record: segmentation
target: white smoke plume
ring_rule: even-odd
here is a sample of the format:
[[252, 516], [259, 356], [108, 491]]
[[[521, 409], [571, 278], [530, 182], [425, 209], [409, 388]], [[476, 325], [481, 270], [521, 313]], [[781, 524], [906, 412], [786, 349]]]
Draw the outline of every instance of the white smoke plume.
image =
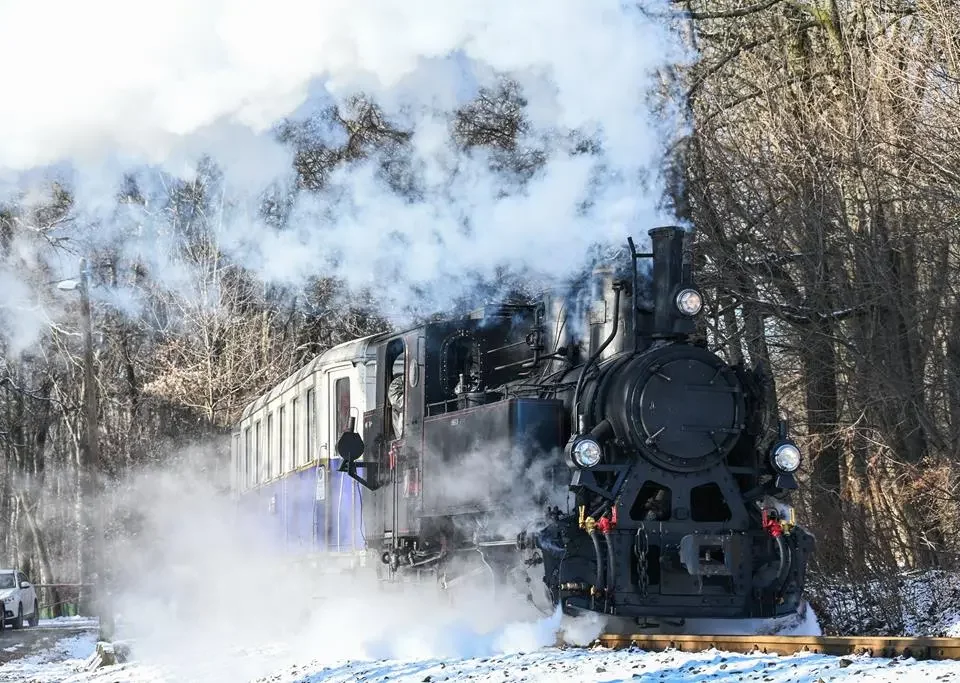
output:
[[571, 642], [586, 644], [598, 635], [603, 624], [595, 620], [562, 618], [559, 613], [549, 615], [504, 593], [491, 594], [482, 579], [464, 590], [442, 595], [432, 583], [377, 586], [371, 567], [338, 574], [336, 557], [321, 557], [316, 564], [296, 563], [278, 547], [282, 542], [268, 527], [270, 519], [245, 513], [200, 465], [202, 449], [177, 454], [178, 467], [142, 471], [113, 494], [110, 517], [114, 524], [108, 541], [113, 610], [117, 618], [119, 637], [129, 639], [135, 660], [157, 668], [161, 680], [231, 681], [250, 680], [298, 663], [333, 663], [351, 659], [474, 657], [532, 650], [554, 644], [560, 632]]
[[[596, 242], [621, 241], [662, 221], [657, 164], [676, 124], [652, 115], [647, 96], [659, 85], [656, 71], [684, 58], [668, 30], [637, 4], [623, 0], [276, 0], [270, 4], [235, 0], [204, 0], [145, 3], [97, 0], [80, 3], [0, 0], [0, 63], [5, 66], [0, 116], [0, 336], [24, 349], [70, 299], [52, 299], [46, 288], [59, 277], [76, 277], [76, 257], [108, 249], [147, 267], [153, 284], [197, 297], [196, 274], [178, 252], [182, 232], [198, 221], [214, 247], [267, 282], [297, 287], [317, 276], [338, 275], [354, 288], [374, 287], [390, 313], [409, 306], [443, 306], [479, 276], [501, 268], [561, 277], [581, 263], [586, 249]], [[436, 596], [408, 592], [379, 600], [361, 579], [324, 584], [312, 570], [296, 571], [276, 550], [270, 537], [186, 468], [170, 468], [126, 482], [121, 506], [141, 520], [112, 546], [117, 609], [140, 657], [196, 678], [203, 662], [214, 679], [233, 680], [260, 672], [236, 653], [284, 642], [276, 658], [376, 656], [479, 654], [551, 643], [555, 622], [475, 599], [476, 610], [441, 604]], [[319, 192], [295, 191], [291, 150], [276, 133], [285, 120], [314, 121], [333, 104], [348, 109], [355, 95], [376, 102], [391, 125], [410, 134], [401, 147], [339, 165]], [[516, 144], [543, 160], [530, 176], [503, 171], [493, 151], [455, 145], [451, 130], [457, 110], [506, 79], [519, 85], [527, 125]], [[74, 198], [67, 220], [41, 224], [25, 214], [16, 218], [16, 247], [5, 242], [3, 209], [46, 194], [55, 180]], [[202, 219], [169, 208], [170, 183], [198, 179], [209, 158], [219, 171]], [[115, 307], [135, 313], [136, 292], [92, 292], [96, 306], [108, 297]], [[264, 219], [264, 197], [291, 198], [279, 223]], [[117, 203], [128, 177], [136, 180], [140, 201]], [[399, 177], [381, 171], [390, 154], [396, 154]], [[666, 9], [667, 0], [646, 0], [646, 10]], [[342, 128], [316, 134], [342, 136]]]
[[[424, 0], [416, 3], [393, 0], [282, 0], [269, 4], [215, 0], [138, 4], [101, 0], [78, 4], [39, 0], [0, 3], [0, 63], [5, 64], [5, 98], [0, 107], [0, 196], [17, 198], [56, 179], [68, 186], [75, 199], [72, 223], [59, 232], [89, 249], [107, 246], [151, 267], [151, 276], [167, 287], [188, 289], [189, 275], [172, 257], [176, 242], [170, 216], [153, 206], [117, 208], [122, 178], [134, 174], [145, 195], [163, 194], [172, 178], [194, 178], [201, 159], [211, 157], [223, 174], [213, 202], [220, 213], [208, 217], [218, 248], [268, 281], [297, 286], [318, 275], [339, 275], [355, 288], [383, 285], [388, 314], [407, 305], [443, 306], [464, 289], [465, 274], [490, 274], [497, 268], [562, 276], [581, 263], [586, 248], [596, 242], [619, 241], [665, 219], [659, 212], [658, 162], [675, 123], [652, 116], [647, 97], [658, 85], [657, 70], [684, 58], [668, 31], [646, 12], [668, 5], [662, 0], [639, 3], [616, 0]], [[375, 101], [391, 124], [411, 134], [402, 151], [403, 191], [382, 174], [382, 157], [341, 164], [320, 193], [296, 192], [281, 228], [265, 222], [261, 213], [264, 192], [292, 193], [291, 148], [278, 142], [276, 126], [286, 120], [307, 120], [332, 104], [346, 107], [357, 94]], [[454, 113], [485, 88], [495, 88], [504, 78], [519, 84], [528, 125], [517, 144], [542, 156], [543, 164], [526, 180], [500, 170], [488, 150], [459, 148], [450, 136]], [[589, 153], [578, 143], [590, 139]]]

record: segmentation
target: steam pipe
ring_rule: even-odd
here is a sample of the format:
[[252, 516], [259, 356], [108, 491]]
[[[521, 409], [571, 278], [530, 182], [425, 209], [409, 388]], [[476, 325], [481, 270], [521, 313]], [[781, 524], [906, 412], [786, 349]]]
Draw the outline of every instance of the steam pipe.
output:
[[[596, 575], [594, 585], [595, 589], [599, 589], [603, 582], [603, 562], [599, 545], [599, 538], [595, 529], [591, 529], [588, 533], [594, 548], [596, 567]], [[591, 610], [595, 610], [595, 590], [591, 592]]]
[[604, 536], [606, 543], [607, 557], [608, 563], [606, 599], [606, 606], [608, 606], [615, 589], [616, 576], [615, 565], [615, 558], [613, 544], [612, 532], [604, 532]]
[[776, 581], [776, 586], [778, 589], [782, 588], [792, 563], [792, 554], [782, 535], [776, 537], [776, 543], [780, 561], [778, 573]]
[[[781, 589], [786, 579], [792, 564], [792, 553], [785, 539], [782, 535], [773, 537], [777, 552], [778, 559], [777, 568], [777, 574], [775, 578], [766, 581], [759, 586], [763, 587], [772, 587], [777, 589]], [[766, 563], [754, 576], [755, 580], [759, 573], [764, 571], [773, 563]]]
[[579, 398], [588, 372], [591, 367], [597, 360], [608, 345], [613, 341], [617, 334], [619, 325], [620, 295], [622, 287], [622, 283], [616, 282], [613, 284], [614, 294], [614, 307], [612, 331], [606, 339], [588, 360], [585, 365], [578, 379], [573, 399], [573, 422], [578, 435], [581, 430], [579, 419]]

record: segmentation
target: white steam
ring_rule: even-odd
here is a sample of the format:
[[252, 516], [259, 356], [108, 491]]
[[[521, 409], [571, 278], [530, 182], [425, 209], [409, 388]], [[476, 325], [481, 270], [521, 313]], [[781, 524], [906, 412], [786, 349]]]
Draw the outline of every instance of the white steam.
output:
[[[81, 3], [0, 0], [0, 64], [4, 64], [4, 93], [0, 109], [0, 334], [12, 350], [26, 348], [54, 314], [50, 281], [76, 276], [76, 257], [102, 251], [120, 255], [120, 283], [134, 263], [145, 265], [150, 280], [143, 289], [167, 288], [196, 306], [216, 305], [216, 284], [202, 279], [219, 270], [183, 257], [183, 240], [202, 237], [211, 252], [249, 269], [265, 281], [298, 288], [317, 276], [338, 275], [354, 288], [372, 287], [391, 315], [406, 307], [441, 307], [499, 268], [562, 277], [581, 263], [590, 244], [636, 237], [660, 221], [659, 159], [676, 125], [652, 116], [647, 97], [659, 84], [656, 71], [682, 58], [668, 30], [627, 0], [278, 0], [268, 4], [237, 0], [148, 3], [97, 0]], [[554, 621], [482, 598], [453, 607], [417, 590], [380, 599], [362, 578], [326, 584], [312, 568], [295, 569], [276, 551], [273, 537], [184, 467], [127, 481], [121, 507], [140, 519], [113, 548], [118, 608], [141, 657], [196, 675], [202, 664], [224, 681], [258, 674], [237, 652], [259, 651], [267, 641], [286, 643], [269, 665], [288, 658], [489, 653], [553, 642]], [[284, 120], [323, 122], [319, 113], [359, 95], [377, 103], [389, 125], [410, 134], [406, 141], [336, 166], [321, 191], [298, 190], [293, 181], [293, 150], [275, 135]], [[506, 80], [519, 84], [527, 126], [516, 136], [517, 151], [540, 159], [532, 173], [505, 171], [498, 150], [459, 147], [452, 132], [457, 110]], [[56, 179], [74, 198], [65, 220], [43, 222], [20, 210], [26, 198], [44, 196]], [[203, 212], [177, 211], [168, 200], [173, 179], [204, 179], [207, 196]], [[93, 303], [135, 313], [137, 291], [105, 292], [94, 288]], [[266, 221], [263, 206], [267, 195], [289, 199], [280, 221]], [[126, 178], [133, 176], [143, 202], [117, 203]], [[221, 175], [209, 183], [197, 169], [209, 156]], [[332, 126], [326, 144], [341, 145], [343, 129]], [[668, 6], [667, 0], [647, 0], [649, 10]]]
[[[562, 277], [581, 263], [591, 243], [622, 240], [660, 222], [658, 165], [675, 123], [652, 117], [648, 96], [659, 84], [656, 71], [683, 58], [669, 32], [634, 2], [619, 0], [417, 0], [279, 0], [270, 4], [217, 0], [141, 3], [101, 0], [75, 4], [38, 0], [34, 2], [0, 2], [0, 63], [5, 64], [5, 98], [0, 107], [0, 196], [17, 197], [57, 177], [76, 199], [70, 224], [56, 235], [80, 242], [79, 251], [104, 247], [148, 266], [151, 277], [162, 286], [189, 293], [189, 274], [176, 263], [177, 230], [195, 218], [174, 216], [159, 203], [117, 209], [121, 177], [134, 174], [144, 195], [158, 197], [168, 190], [171, 177], [194, 178], [199, 158], [211, 157], [223, 174], [202, 217], [214, 247], [267, 281], [297, 287], [320, 275], [339, 275], [355, 288], [387, 285], [380, 294], [390, 315], [405, 307], [442, 307], [471, 287], [464, 274], [492, 275], [498, 267]], [[406, 144], [336, 167], [322, 192], [296, 192], [292, 183], [292, 149], [277, 142], [276, 126], [286, 120], [312, 120], [333, 103], [345, 109], [356, 94], [377, 103], [389, 124], [411, 134]], [[519, 84], [527, 127], [517, 135], [518, 153], [533, 152], [543, 160], [531, 178], [502, 170], [491, 150], [456, 146], [451, 131], [456, 111], [505, 79]], [[263, 220], [262, 202], [265, 190], [293, 198], [280, 228]], [[383, 175], [384, 154], [401, 163], [391, 179]], [[666, 4], [664, 0], [647, 0], [648, 10]], [[590, 139], [589, 153], [577, 144]]]
[[[6, 168], [26, 169], [67, 160], [100, 162], [106, 157], [161, 164], [181, 153], [232, 151], [295, 111], [320, 87], [336, 99], [364, 91], [393, 111], [404, 105], [422, 111], [453, 109], [498, 72], [515, 76], [525, 88], [533, 121], [540, 128], [603, 130], [609, 158], [623, 169], [645, 160], [653, 144], [644, 120], [643, 90], [651, 69], [673, 54], [670, 43], [629, 4], [614, 0], [489, 0], [423, 0], [413, 3], [396, 0], [278, 0], [270, 4], [216, 0], [129, 5], [121, 0], [93, 0], [81, 5], [43, 0], [0, 3], [0, 60], [7, 65], [4, 84], [11, 95], [0, 114], [0, 159]], [[239, 162], [252, 167], [263, 163], [259, 154]], [[420, 126], [429, 153], [429, 127]]]
[[328, 555], [309, 565], [283, 554], [263, 515], [247, 515], [197, 465], [204, 453], [198, 450], [180, 455], [176, 475], [169, 471], [146, 471], [129, 479], [114, 499], [110, 517], [116, 525], [109, 541], [113, 605], [118, 618], [118, 637], [131, 640], [134, 659], [157, 668], [163, 679], [209, 681], [248, 680], [306, 662], [334, 663], [352, 659], [419, 659], [439, 657], [475, 657], [527, 651], [554, 644], [560, 631], [571, 642], [589, 642], [599, 634], [602, 624], [595, 620], [569, 620], [556, 613], [545, 617], [537, 609], [504, 593], [494, 599], [481, 580], [471, 587], [444, 595], [432, 584], [377, 587], [371, 568], [337, 573], [337, 558]]

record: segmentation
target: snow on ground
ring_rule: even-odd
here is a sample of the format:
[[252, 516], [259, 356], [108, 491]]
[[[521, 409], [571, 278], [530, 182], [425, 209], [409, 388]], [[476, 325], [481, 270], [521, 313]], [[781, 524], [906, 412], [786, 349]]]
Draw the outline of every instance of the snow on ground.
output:
[[[33, 683], [54, 683], [66, 680], [75, 675], [86, 659], [93, 652], [96, 640], [94, 632], [89, 632], [58, 639], [54, 646], [45, 649], [40, 652], [0, 664], [0, 683], [29, 681]], [[23, 643], [17, 643], [4, 648], [7, 652], [27, 648]], [[0, 645], [4, 645], [8, 637], [0, 637]]]
[[[565, 649], [550, 647], [529, 652], [488, 657], [362, 660], [332, 663], [308, 662], [285, 667], [273, 674], [253, 679], [225, 675], [221, 681], [255, 680], [261, 683], [377, 683], [381, 682], [416, 683], [439, 683], [443, 681], [470, 681], [474, 683], [573, 681], [612, 683], [622, 681], [655, 681], [659, 683], [721, 681], [778, 683], [790, 681], [960, 681], [960, 662], [921, 662], [911, 659], [873, 659], [866, 657], [832, 657], [806, 654], [782, 657], [759, 654], [733, 654], [715, 650], [693, 653], [671, 651], [658, 653], [639, 650]], [[36, 683], [163, 683], [170, 681], [203, 680], [208, 676], [170, 676], [152, 667], [130, 663], [105, 668], [95, 672], [81, 672], [82, 660], [71, 656], [93, 652], [93, 636], [64, 638], [53, 652], [0, 666], [0, 682], [29, 681]], [[65, 654], [67, 659], [57, 662], [43, 660]]]
[[807, 587], [807, 593], [815, 603], [825, 635], [892, 635], [960, 637], [960, 574], [935, 569], [874, 577], [869, 580], [856, 581], [843, 578], [831, 580], [813, 576]]
[[760, 681], [776, 683], [790, 681], [938, 681], [960, 680], [960, 662], [918, 662], [914, 660], [898, 660], [859, 658], [841, 658], [812, 655], [781, 657], [766, 655], [740, 655], [711, 650], [697, 653], [593, 650], [589, 651], [549, 648], [529, 653], [481, 659], [355, 662], [325, 667], [301, 666], [259, 680], [265, 683], [338, 683], [357, 682], [438, 683], [442, 681], [471, 681], [478, 683], [509, 681], [543, 682], [550, 681], [576, 681], [613, 683], [617, 681], [655, 681], [662, 683], [681, 681]]
[[[50, 631], [96, 625], [75, 617], [41, 622], [42, 644], [31, 647], [0, 636], [0, 648], [10, 661], [0, 665], [0, 682], [29, 681], [36, 683], [140, 683], [253, 681], [260, 683], [380, 682], [439, 683], [443, 681], [499, 682], [579, 681], [605, 683], [640, 680], [663, 683], [721, 681], [776, 683], [788, 681], [960, 681], [960, 661], [928, 662], [909, 659], [872, 659], [868, 657], [833, 657], [808, 654], [789, 656], [731, 653], [714, 650], [693, 653], [551, 647], [555, 631], [559, 626], [570, 640], [590, 642], [599, 626], [586, 620], [561, 623], [558, 616], [502, 623], [488, 632], [458, 620], [436, 621], [415, 628], [357, 612], [355, 621], [344, 625], [341, 611], [334, 622], [322, 621], [319, 626], [295, 625], [289, 634], [239, 643], [205, 623], [189, 633], [190, 649], [175, 641], [153, 641], [154, 650], [140, 641], [140, 659], [88, 673], [83, 666], [95, 647], [93, 630], [78, 635], [66, 630], [59, 640]], [[911, 623], [911, 631], [931, 627], [960, 635], [960, 623], [952, 600], [939, 600], [955, 586], [922, 588], [906, 577], [901, 585], [918, 593], [914, 612], [927, 618]], [[750, 624], [756, 631], [800, 635], [819, 633], [817, 618], [809, 609], [791, 619]], [[131, 643], [134, 657], [138, 656], [138, 642]], [[181, 622], [175, 632], [189, 625]]]
[[[204, 646], [205, 655], [152, 664], [134, 661], [86, 673], [82, 667], [95, 646], [93, 631], [61, 638], [53, 648], [0, 665], [0, 682], [27, 681], [38, 683], [147, 683], [253, 681], [260, 683], [350, 683], [471, 681], [477, 683], [569, 681], [612, 683], [619, 681], [654, 681], [658, 683], [722, 681], [777, 683], [789, 681], [960, 681], [960, 662], [918, 662], [914, 660], [810, 655], [785, 656], [729, 653], [715, 650], [700, 652], [649, 652], [636, 649], [613, 651], [603, 648], [547, 647], [558, 627], [570, 638], [593, 639], [595, 625], [583, 620], [561, 622], [558, 615], [539, 620], [518, 622], [484, 633], [450, 622], [444, 628], [392, 629], [376, 634], [348, 631], [335, 634], [334, 643], [311, 640], [313, 647], [287, 642], [228, 648]], [[801, 634], [817, 630], [816, 617], [806, 610], [779, 632]], [[72, 627], [76, 621], [62, 620], [48, 626]]]

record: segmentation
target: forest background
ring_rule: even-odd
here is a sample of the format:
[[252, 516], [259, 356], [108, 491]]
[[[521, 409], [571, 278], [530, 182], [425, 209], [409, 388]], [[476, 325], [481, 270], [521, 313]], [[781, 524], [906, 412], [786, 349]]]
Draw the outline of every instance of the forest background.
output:
[[[807, 453], [797, 506], [819, 536], [810, 594], [825, 602], [836, 584], [864, 586], [857, 609], [873, 612], [879, 624], [898, 619], [897, 586], [903, 571], [958, 569], [960, 505], [960, 7], [950, 0], [688, 0], [673, 2], [665, 17], [697, 60], [663, 71], [655, 100], [664, 108], [682, 111], [690, 126], [668, 147], [665, 200], [681, 223], [694, 226], [699, 283], [707, 295], [703, 331], [729, 361], [770, 366], [780, 407]], [[22, 257], [24, 242], [89, 262], [92, 288], [136, 288], [148, 303], [131, 316], [120, 301], [95, 300], [92, 309], [100, 443], [99, 473], [108, 481], [228, 430], [246, 403], [330, 346], [389, 326], [376, 290], [359, 295], [335, 278], [315, 277], [303, 288], [269, 284], [224, 254], [218, 243], [224, 212], [222, 175], [213, 159], [188, 181], [171, 182], [163, 199], [142, 195], [135, 178], [117, 191], [118, 205], [138, 204], [167, 225], [171, 267], [188, 273], [177, 288], [156, 287], [149, 268], [131, 265], [120, 250], [83, 251], [71, 232], [80, 229], [70, 190], [55, 185], [41, 202], [29, 197], [0, 207], [0, 254], [8, 263]], [[18, 565], [42, 583], [73, 583], [85, 574], [79, 521], [83, 505], [84, 363], [78, 298], [62, 294], [63, 317], [24, 349], [8, 334], [0, 367], [0, 565]], [[410, 137], [402, 124], [386, 118], [375, 101], [359, 96], [308, 121], [292, 121], [276, 129], [279, 140], [295, 149], [296, 193], [322, 193], [335, 170], [373, 157], [402, 184], [402, 152]], [[521, 141], [528, 117], [522, 87], [506, 80], [459, 109], [450, 129], [457, 146], [489, 150], [491, 160], [519, 177], [536, 175], [541, 156]], [[504, 270], [501, 277], [479, 281], [461, 307], [497, 293], [529, 291], [521, 277]], [[263, 196], [261, 214], [282, 227], [287, 196]], [[224, 467], [224, 447], [204, 465], [215, 472]], [[40, 267], [31, 270], [35, 284], [53, 276]], [[339, 130], [337, 145], [315, 132]]]

